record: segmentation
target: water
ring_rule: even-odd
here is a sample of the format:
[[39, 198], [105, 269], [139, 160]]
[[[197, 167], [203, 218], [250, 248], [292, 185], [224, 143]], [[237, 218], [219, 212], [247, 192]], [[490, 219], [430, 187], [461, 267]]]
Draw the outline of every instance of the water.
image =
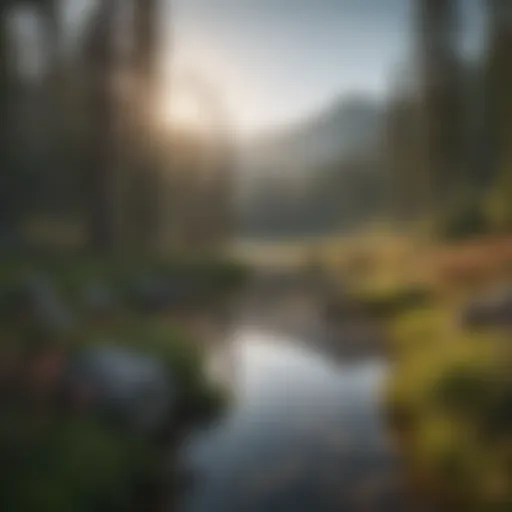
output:
[[315, 352], [302, 340], [248, 325], [240, 328], [225, 347], [215, 357], [218, 372], [230, 381], [234, 394], [234, 406], [219, 423], [207, 430], [192, 435], [184, 450], [183, 457], [194, 478], [180, 508], [187, 512], [316, 512], [361, 510], [382, 511], [411, 510], [405, 506], [401, 489], [399, 465], [390, 448], [381, 402], [383, 385], [387, 369], [386, 360], [371, 357], [347, 362], [334, 361], [328, 355]]

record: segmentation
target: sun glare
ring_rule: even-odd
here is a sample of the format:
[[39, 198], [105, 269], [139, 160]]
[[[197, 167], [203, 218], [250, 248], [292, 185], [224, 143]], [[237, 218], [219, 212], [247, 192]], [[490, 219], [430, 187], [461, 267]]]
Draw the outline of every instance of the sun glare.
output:
[[181, 91], [175, 90], [170, 94], [168, 98], [164, 99], [162, 107], [162, 113], [163, 121], [172, 128], [183, 130], [191, 130], [195, 131], [204, 129], [206, 122], [200, 103], [194, 95], [186, 91]]

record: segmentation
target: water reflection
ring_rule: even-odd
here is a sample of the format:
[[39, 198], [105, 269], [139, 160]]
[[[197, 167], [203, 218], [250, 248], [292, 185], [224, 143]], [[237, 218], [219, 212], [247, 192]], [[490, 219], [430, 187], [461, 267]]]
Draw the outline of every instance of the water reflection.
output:
[[343, 365], [307, 348], [284, 336], [246, 326], [237, 332], [218, 361], [230, 375], [236, 402], [232, 411], [212, 429], [193, 436], [185, 450], [185, 459], [196, 477], [184, 500], [183, 509], [188, 512], [269, 511], [284, 512], [358, 510], [400, 510], [399, 492], [393, 476], [396, 472], [397, 464], [390, 451], [382, 416], [379, 391], [386, 373], [386, 363], [379, 359], [366, 359]]

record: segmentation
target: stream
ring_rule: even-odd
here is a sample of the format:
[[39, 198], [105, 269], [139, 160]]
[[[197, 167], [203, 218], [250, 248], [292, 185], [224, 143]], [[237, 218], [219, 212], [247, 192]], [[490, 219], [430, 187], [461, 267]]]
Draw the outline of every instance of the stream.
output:
[[222, 418], [213, 425], [189, 436], [182, 449], [181, 458], [191, 481], [180, 501], [179, 510], [186, 512], [257, 512], [404, 511], [413, 509], [406, 498], [404, 477], [390, 441], [381, 402], [388, 366], [382, 354], [365, 351], [360, 357], [333, 356], [316, 338], [315, 329], [307, 329], [312, 323], [311, 319], [304, 321], [304, 314], [296, 316], [303, 322], [278, 326], [270, 317], [284, 316], [271, 307], [274, 314], [241, 319], [223, 344], [211, 351], [212, 370], [227, 383], [233, 394], [232, 406]]

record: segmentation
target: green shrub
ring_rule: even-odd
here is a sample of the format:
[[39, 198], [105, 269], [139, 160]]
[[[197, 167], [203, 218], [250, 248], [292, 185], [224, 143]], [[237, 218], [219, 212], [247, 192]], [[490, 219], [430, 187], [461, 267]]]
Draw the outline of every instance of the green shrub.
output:
[[0, 487], [0, 500], [4, 510], [36, 510], [46, 512], [67, 512], [71, 510], [91, 510], [106, 511], [125, 510], [131, 499], [131, 491], [135, 481], [148, 477], [157, 460], [155, 453], [139, 439], [113, 430], [90, 419], [55, 417], [41, 425], [35, 426], [30, 411], [18, 410], [3, 418], [0, 440], [2, 455], [7, 456], [10, 463], [2, 476]]
[[355, 301], [359, 306], [363, 313], [369, 316], [384, 320], [393, 318], [400, 314], [415, 310], [425, 306], [433, 300], [433, 293], [427, 287], [410, 285], [388, 290], [379, 290], [375, 292], [357, 295], [354, 297]]
[[512, 175], [509, 169], [503, 169], [487, 197], [486, 206], [487, 217], [491, 226], [495, 231], [502, 232], [509, 232], [512, 228], [512, 205], [510, 200], [512, 189]]
[[163, 363], [172, 377], [177, 388], [180, 399], [180, 407], [186, 415], [199, 418], [211, 414], [220, 408], [224, 401], [224, 394], [215, 387], [206, 377], [204, 365], [204, 354], [192, 340], [187, 339], [181, 330], [170, 325], [158, 325], [151, 319], [146, 318], [142, 315], [129, 315], [114, 322], [98, 327], [87, 333], [82, 344], [89, 345], [93, 343], [107, 343], [148, 355], [152, 356]]
[[445, 370], [434, 383], [432, 391], [434, 403], [442, 408], [450, 414], [462, 414], [467, 420], [475, 421], [480, 417], [487, 403], [490, 399], [491, 391], [490, 386], [492, 385], [488, 369], [481, 365], [455, 364]]
[[439, 238], [445, 240], [460, 240], [488, 233], [490, 228], [488, 217], [482, 204], [478, 201], [469, 201], [460, 206], [453, 209], [436, 222], [435, 233]]

